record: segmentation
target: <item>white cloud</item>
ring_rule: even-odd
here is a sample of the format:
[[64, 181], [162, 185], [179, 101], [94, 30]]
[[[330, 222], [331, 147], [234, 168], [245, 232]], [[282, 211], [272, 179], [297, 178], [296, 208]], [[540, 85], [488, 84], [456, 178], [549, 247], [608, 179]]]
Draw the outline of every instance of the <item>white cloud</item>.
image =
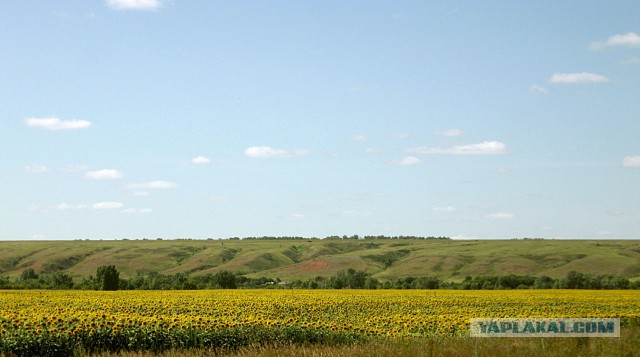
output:
[[92, 209], [97, 210], [110, 210], [121, 209], [125, 206], [122, 203], [118, 202], [100, 202], [92, 204]]
[[446, 212], [450, 213], [458, 211], [457, 210], [455, 207], [451, 206], [445, 206], [441, 207], [433, 207], [433, 211], [440, 212]]
[[407, 156], [402, 159], [398, 161], [395, 161], [394, 164], [401, 166], [408, 166], [422, 164], [422, 160], [414, 156]]
[[628, 167], [640, 167], [640, 156], [628, 156], [623, 159], [623, 166]]
[[461, 130], [453, 128], [438, 133], [439, 136], [448, 137], [454, 137], [459, 136], [463, 134], [462, 130]]
[[308, 151], [303, 149], [296, 149], [291, 152], [287, 150], [281, 149], [277, 149], [267, 146], [253, 146], [245, 149], [244, 154], [249, 157], [254, 158], [288, 158], [294, 156], [304, 156], [308, 155]]
[[114, 169], [103, 169], [101, 170], [89, 171], [85, 173], [84, 177], [88, 179], [99, 180], [111, 180], [123, 178], [124, 174], [118, 170]]
[[155, 10], [161, 7], [161, 2], [158, 0], [107, 0], [106, 2], [107, 6], [113, 9], [120, 10], [132, 9], [139, 10]]
[[634, 47], [640, 47], [640, 35], [633, 32], [630, 32], [625, 34], [618, 34], [611, 36], [605, 41], [599, 41], [595, 42], [590, 45], [590, 49], [594, 50], [598, 50], [603, 49], [609, 47], [619, 46]]
[[367, 137], [363, 135], [357, 135], [352, 138], [356, 141], [361, 142], [367, 141]]
[[58, 118], [54, 117], [48, 117], [44, 118], [29, 118], [25, 119], [25, 123], [27, 126], [37, 128], [49, 130], [67, 130], [82, 129], [87, 128], [91, 126], [91, 122], [84, 120], [62, 120]]
[[300, 213], [295, 213], [291, 215], [292, 218], [297, 219], [304, 219], [305, 217], [305, 215]]
[[173, 189], [178, 187], [179, 186], [175, 183], [170, 182], [155, 180], [157, 181], [152, 181], [144, 183], [140, 183], [136, 184], [137, 183], [129, 184], [125, 188], [138, 190], [151, 189]]
[[574, 84], [597, 83], [604, 83], [609, 82], [609, 78], [605, 76], [599, 74], [584, 72], [580, 72], [576, 73], [557, 73], [553, 74], [549, 80], [549, 83], [560, 84]]
[[87, 208], [87, 206], [85, 205], [73, 205], [62, 202], [54, 207], [54, 209], [59, 210], [79, 210]]
[[144, 196], [148, 196], [151, 194], [147, 191], [135, 191], [131, 194], [134, 196], [142, 197]]
[[38, 233], [34, 234], [33, 234], [31, 238], [35, 240], [41, 240], [46, 238], [46, 236], [42, 234]]
[[43, 165], [36, 164], [32, 164], [30, 165], [26, 165], [24, 168], [25, 171], [31, 173], [45, 173], [50, 171], [52, 170]]
[[211, 164], [212, 161], [208, 158], [203, 156], [197, 156], [191, 160], [192, 163], [198, 165], [206, 165]]
[[507, 151], [506, 146], [504, 143], [497, 141], [485, 141], [480, 143], [454, 146], [449, 148], [418, 147], [405, 150], [410, 153], [421, 154], [444, 154], [467, 155], [490, 155], [505, 154]]
[[490, 219], [499, 220], [503, 220], [512, 219], [516, 216], [515, 215], [511, 213], [499, 212], [497, 213], [489, 214], [485, 216], [485, 218]]
[[534, 94], [548, 94], [548, 90], [540, 85], [534, 84], [529, 89], [530, 92]]

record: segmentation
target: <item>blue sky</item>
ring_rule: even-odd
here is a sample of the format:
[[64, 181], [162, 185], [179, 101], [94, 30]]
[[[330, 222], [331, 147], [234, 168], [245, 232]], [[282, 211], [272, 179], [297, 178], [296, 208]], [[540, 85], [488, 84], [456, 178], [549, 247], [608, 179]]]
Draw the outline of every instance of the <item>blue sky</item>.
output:
[[62, 239], [212, 238], [237, 236], [430, 235], [460, 238], [640, 238], [640, 1], [525, 2], [407, 1], [253, 1], [71, 0], [67, 1], [13, 1], [0, 3], [0, 194], [0, 240]]

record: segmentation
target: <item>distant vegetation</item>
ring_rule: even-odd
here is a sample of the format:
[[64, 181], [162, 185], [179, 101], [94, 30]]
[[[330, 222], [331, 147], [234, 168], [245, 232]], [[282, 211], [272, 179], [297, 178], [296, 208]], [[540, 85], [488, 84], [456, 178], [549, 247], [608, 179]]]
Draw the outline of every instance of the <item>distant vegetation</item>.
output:
[[640, 281], [631, 282], [625, 277], [605, 275], [592, 276], [571, 270], [564, 278], [556, 279], [546, 276], [535, 277], [524, 275], [487, 276], [467, 277], [461, 282], [448, 282], [429, 276], [401, 278], [382, 282], [363, 271], [348, 269], [329, 277], [318, 276], [304, 280], [298, 279], [288, 283], [280, 280], [266, 277], [250, 278], [224, 270], [220, 271], [215, 274], [193, 275], [182, 273], [171, 275], [163, 275], [156, 272], [121, 280], [115, 266], [98, 266], [95, 280], [92, 276], [75, 284], [70, 276], [63, 273], [44, 274], [40, 276], [31, 269], [25, 270], [21, 276], [12, 283], [8, 278], [0, 279], [0, 288], [7, 289], [71, 289], [94, 290], [181, 290], [254, 288], [344, 289], [441, 289], [474, 290], [533, 289], [591, 289], [596, 290], [619, 289], [640, 289]]

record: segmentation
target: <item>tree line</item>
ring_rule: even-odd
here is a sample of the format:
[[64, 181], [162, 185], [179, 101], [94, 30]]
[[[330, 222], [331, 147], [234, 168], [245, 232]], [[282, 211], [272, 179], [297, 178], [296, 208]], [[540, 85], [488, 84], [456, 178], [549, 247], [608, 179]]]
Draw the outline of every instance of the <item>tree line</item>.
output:
[[213, 274], [193, 275], [181, 273], [167, 275], [153, 272], [128, 278], [121, 278], [117, 269], [113, 264], [97, 267], [96, 275], [76, 281], [69, 275], [61, 272], [38, 274], [32, 269], [25, 269], [13, 282], [7, 277], [0, 277], [0, 289], [68, 289], [91, 290], [192, 290], [215, 289], [260, 288], [340, 289], [449, 289], [472, 290], [529, 289], [640, 289], [640, 280], [632, 282], [626, 277], [610, 275], [592, 275], [570, 270], [565, 277], [556, 279], [548, 276], [508, 275], [466, 276], [462, 282], [445, 281], [436, 277], [424, 276], [399, 278], [382, 281], [378, 280], [369, 273], [361, 270], [349, 269], [340, 271], [329, 277], [321, 276], [305, 279], [298, 279], [288, 282], [266, 277], [251, 278], [224, 270]]

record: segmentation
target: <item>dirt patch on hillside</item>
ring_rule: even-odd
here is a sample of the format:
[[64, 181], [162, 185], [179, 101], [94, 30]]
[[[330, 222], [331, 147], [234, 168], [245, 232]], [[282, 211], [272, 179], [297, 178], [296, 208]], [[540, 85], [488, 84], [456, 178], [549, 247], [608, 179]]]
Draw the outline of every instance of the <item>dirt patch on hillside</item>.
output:
[[320, 258], [318, 259], [314, 259], [291, 265], [286, 267], [285, 270], [292, 273], [296, 272], [303, 273], [314, 273], [324, 271], [328, 269], [330, 265], [325, 259]]
[[304, 263], [299, 266], [303, 271], [308, 272], [316, 272], [324, 270], [328, 268], [329, 264], [326, 260], [322, 259], [315, 259], [310, 261], [305, 264]]

